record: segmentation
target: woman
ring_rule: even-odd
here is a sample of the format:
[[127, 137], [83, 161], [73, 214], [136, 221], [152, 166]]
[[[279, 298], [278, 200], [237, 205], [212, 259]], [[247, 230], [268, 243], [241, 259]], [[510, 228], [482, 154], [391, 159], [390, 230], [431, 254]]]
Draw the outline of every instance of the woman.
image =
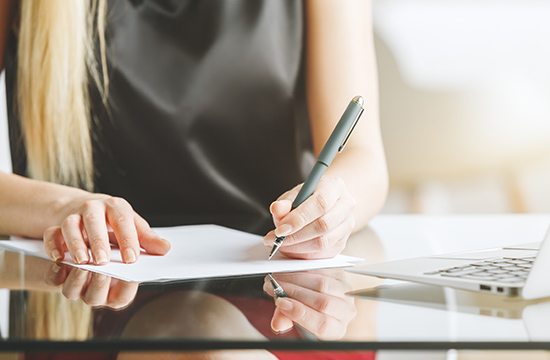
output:
[[[52, 260], [62, 260], [67, 249], [76, 263], [108, 264], [110, 257], [110, 242], [118, 243], [125, 263], [137, 261], [140, 247], [152, 254], [165, 254], [170, 246], [148, 226], [209, 222], [231, 225], [232, 218], [245, 218], [257, 224], [271, 217], [277, 228], [266, 235], [263, 243], [270, 248], [276, 235], [288, 235], [279, 252], [297, 258], [333, 257], [343, 249], [350, 234], [361, 227], [382, 207], [387, 192], [387, 175], [378, 121], [376, 72], [368, 1], [355, 0], [263, 1], [114, 1], [107, 4], [106, 0], [54, 1], [7, 0], [0, 2], [0, 68], [6, 70], [11, 149], [14, 174], [0, 173], [0, 233], [42, 238]], [[310, 167], [352, 96], [361, 94], [365, 99], [365, 112], [344, 152], [338, 155], [310, 198], [293, 212], [290, 205]]]

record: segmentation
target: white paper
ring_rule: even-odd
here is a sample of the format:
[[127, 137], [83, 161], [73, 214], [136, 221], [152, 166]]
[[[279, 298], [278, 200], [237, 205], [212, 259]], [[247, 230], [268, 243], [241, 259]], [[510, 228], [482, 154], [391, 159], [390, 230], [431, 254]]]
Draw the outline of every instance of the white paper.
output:
[[[364, 260], [348, 256], [340, 255], [330, 259], [306, 260], [290, 259], [278, 253], [268, 262], [269, 249], [263, 245], [261, 236], [215, 225], [193, 225], [176, 227], [153, 228], [159, 235], [171, 243], [171, 248], [167, 255], [161, 256], [148, 255], [143, 250], [136, 264], [126, 264], [122, 262], [120, 252], [117, 248], [111, 248], [111, 261], [106, 265], [75, 265], [69, 253], [66, 253], [64, 263], [124, 280], [136, 282], [153, 282], [242, 275], [295, 271], [323, 268], [346, 267]], [[33, 255], [48, 258], [42, 241], [12, 237], [11, 240], [0, 241], [0, 246]]]

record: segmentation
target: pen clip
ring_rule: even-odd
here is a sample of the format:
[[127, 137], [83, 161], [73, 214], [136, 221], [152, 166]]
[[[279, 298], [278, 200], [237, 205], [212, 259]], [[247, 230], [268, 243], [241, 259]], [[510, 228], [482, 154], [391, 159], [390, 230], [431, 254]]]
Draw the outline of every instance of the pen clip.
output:
[[354, 122], [350, 129], [339, 148], [338, 147], [338, 152], [342, 152], [345, 147], [347, 143], [361, 116], [364, 110], [362, 107], [361, 110], [354, 121]]

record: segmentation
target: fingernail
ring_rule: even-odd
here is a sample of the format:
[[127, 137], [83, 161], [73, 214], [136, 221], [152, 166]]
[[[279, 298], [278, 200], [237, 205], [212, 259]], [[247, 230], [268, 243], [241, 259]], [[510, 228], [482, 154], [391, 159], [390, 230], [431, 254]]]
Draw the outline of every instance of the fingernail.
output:
[[88, 258], [87, 254], [83, 249], [79, 250], [75, 253], [75, 259], [78, 264], [82, 264], [83, 263], [88, 262]]
[[283, 334], [291, 330], [292, 329], [292, 325], [290, 325], [290, 327], [283, 329], [277, 329], [274, 325], [274, 319], [272, 319], [271, 322], [271, 327], [272, 331], [276, 334]]
[[54, 263], [51, 267], [51, 271], [56, 274], [60, 272], [61, 268], [59, 265]]
[[53, 251], [52, 249], [51, 256], [54, 260], [54, 261], [58, 261], [61, 260], [62, 257], [60, 253], [57, 249], [54, 249]]
[[136, 261], [136, 256], [133, 250], [131, 249], [126, 249], [124, 253], [125, 255], [125, 262], [128, 263], [132, 263]]
[[292, 302], [289, 300], [285, 298], [277, 298], [276, 303], [275, 301], [276, 306], [280, 308], [281, 310], [288, 311], [292, 310], [293, 306]]
[[287, 224], [284, 224], [275, 229], [275, 235], [278, 237], [285, 236], [289, 235], [292, 231], [292, 229], [291, 225]]
[[108, 262], [108, 258], [106, 253], [104, 250], [100, 249], [98, 249], [95, 254], [96, 265], [97, 264], [99, 264]]

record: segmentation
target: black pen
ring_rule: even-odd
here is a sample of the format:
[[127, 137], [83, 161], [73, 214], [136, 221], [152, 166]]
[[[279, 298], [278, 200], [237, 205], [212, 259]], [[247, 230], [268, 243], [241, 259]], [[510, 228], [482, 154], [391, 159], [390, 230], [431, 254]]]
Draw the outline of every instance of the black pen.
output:
[[[328, 167], [332, 162], [337, 153], [341, 152], [347, 143], [363, 111], [364, 99], [360, 96], [355, 96], [350, 102], [330, 136], [318, 157], [314, 166], [299, 192], [292, 205], [292, 209], [296, 208], [308, 198], [312, 195], [318, 183]], [[286, 238], [286, 236], [276, 237], [268, 259], [272, 258]]]
[[288, 297], [287, 293], [284, 290], [276, 281], [272, 276], [271, 274], [268, 274], [268, 276], [272, 285], [274, 289], [274, 292], [277, 298], [286, 297]]

